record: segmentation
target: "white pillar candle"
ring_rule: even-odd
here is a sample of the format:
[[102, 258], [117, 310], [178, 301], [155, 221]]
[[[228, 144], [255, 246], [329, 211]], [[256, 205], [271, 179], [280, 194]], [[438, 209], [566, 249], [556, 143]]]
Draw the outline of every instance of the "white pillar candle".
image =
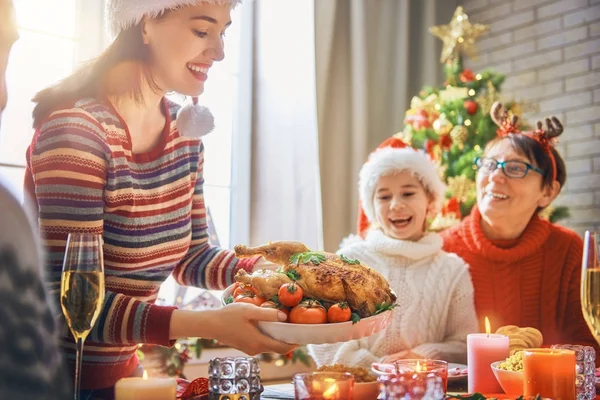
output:
[[176, 400], [177, 390], [176, 380], [172, 378], [148, 378], [145, 370], [143, 378], [123, 378], [116, 383], [115, 390], [115, 400]]

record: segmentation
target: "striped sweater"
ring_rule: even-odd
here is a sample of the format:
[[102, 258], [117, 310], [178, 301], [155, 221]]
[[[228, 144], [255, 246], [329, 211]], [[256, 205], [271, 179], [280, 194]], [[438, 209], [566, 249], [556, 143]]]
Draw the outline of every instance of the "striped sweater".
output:
[[[37, 203], [40, 234], [47, 251], [47, 276], [51, 293], [58, 299], [66, 239], [69, 232], [89, 232], [103, 234], [106, 292], [105, 301], [100, 315], [86, 342], [83, 362], [82, 389], [93, 389], [113, 386], [118, 379], [130, 375], [139, 363], [134, 351], [139, 343], [171, 345], [169, 337], [170, 321], [174, 307], [154, 305], [160, 286], [170, 274], [182, 285], [221, 289], [232, 283], [234, 274], [241, 268], [251, 272], [256, 259], [237, 260], [232, 252], [211, 246], [208, 242], [206, 211], [203, 195], [203, 146], [201, 140], [180, 136], [175, 123], [178, 106], [164, 99], [163, 104], [166, 122], [160, 143], [151, 151], [141, 154], [132, 153], [130, 136], [125, 123], [108, 101], [86, 99], [78, 102], [72, 108], [54, 112], [37, 131], [27, 152], [26, 193]], [[74, 342], [63, 321], [63, 338], [61, 343], [73, 370], [75, 358]]]

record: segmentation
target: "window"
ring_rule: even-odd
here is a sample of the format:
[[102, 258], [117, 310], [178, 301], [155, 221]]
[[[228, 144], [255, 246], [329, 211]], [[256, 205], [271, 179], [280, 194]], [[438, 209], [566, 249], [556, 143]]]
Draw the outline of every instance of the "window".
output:
[[33, 104], [30, 100], [37, 91], [68, 75], [76, 65], [99, 52], [102, 48], [103, 28], [102, 16], [103, 0], [15, 0], [20, 39], [14, 45], [7, 74], [9, 100], [7, 108], [3, 114], [0, 135], [0, 172], [21, 194], [25, 165], [25, 151], [33, 135], [31, 115]]
[[[31, 115], [33, 104], [30, 100], [37, 91], [69, 75], [78, 64], [99, 54], [108, 43], [104, 34], [103, 10], [104, 0], [15, 0], [20, 37], [13, 49], [7, 74], [9, 100], [0, 125], [0, 173], [21, 194], [25, 165], [25, 152], [33, 134]], [[251, 59], [244, 51], [251, 52], [251, 18], [252, 2], [246, 1], [232, 12], [233, 25], [228, 29], [225, 39], [225, 59], [213, 67], [209, 74], [204, 93], [200, 98], [200, 103], [210, 108], [215, 118], [216, 129], [204, 138], [205, 151], [205, 196], [221, 246], [227, 249], [231, 243], [247, 242], [249, 221], [249, 187], [251, 104]], [[173, 281], [168, 280], [159, 296], [171, 303], [175, 298], [176, 287]]]

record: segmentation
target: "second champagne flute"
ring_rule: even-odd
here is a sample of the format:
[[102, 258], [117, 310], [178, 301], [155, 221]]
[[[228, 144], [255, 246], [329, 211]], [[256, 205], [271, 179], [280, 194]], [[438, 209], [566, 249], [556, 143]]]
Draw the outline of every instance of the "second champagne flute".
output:
[[584, 239], [584, 248], [582, 262], [581, 297], [582, 312], [589, 328], [600, 345], [600, 263], [598, 259], [598, 248], [600, 237], [599, 232], [586, 231]]
[[60, 304], [67, 323], [76, 342], [75, 395], [75, 400], [79, 399], [81, 376], [81, 370], [84, 342], [95, 323], [101, 310], [105, 293], [102, 238], [99, 234], [71, 233], [68, 237], [63, 266], [61, 281]]

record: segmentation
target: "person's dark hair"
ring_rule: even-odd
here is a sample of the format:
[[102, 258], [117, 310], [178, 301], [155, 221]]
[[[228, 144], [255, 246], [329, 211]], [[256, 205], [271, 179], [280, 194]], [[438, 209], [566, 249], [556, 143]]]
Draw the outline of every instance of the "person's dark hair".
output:
[[63, 80], [37, 93], [32, 100], [36, 104], [33, 111], [33, 126], [37, 129], [48, 116], [58, 110], [70, 107], [78, 100], [89, 97], [98, 97], [108, 95], [107, 74], [112, 68], [123, 62], [136, 62], [141, 69], [137, 79], [129, 80], [125, 92], [137, 101], [142, 101], [142, 83], [145, 79], [154, 90], [159, 90], [147, 67], [149, 58], [149, 51], [143, 41], [142, 30], [142, 24], [138, 24], [121, 32], [107, 49], [98, 57], [85, 65]]
[[[526, 157], [529, 161], [544, 171], [542, 179], [542, 188], [552, 185], [553, 171], [552, 161], [550, 157], [536, 140], [528, 136], [518, 133], [512, 133], [505, 136], [495, 138], [488, 143], [484, 153], [487, 153], [490, 149], [503, 140], [508, 140], [513, 148], [519, 153]], [[557, 170], [556, 173], [556, 180], [560, 185], [562, 190], [566, 181], [566, 166], [564, 161], [554, 147], [550, 147], [555, 161]]]

